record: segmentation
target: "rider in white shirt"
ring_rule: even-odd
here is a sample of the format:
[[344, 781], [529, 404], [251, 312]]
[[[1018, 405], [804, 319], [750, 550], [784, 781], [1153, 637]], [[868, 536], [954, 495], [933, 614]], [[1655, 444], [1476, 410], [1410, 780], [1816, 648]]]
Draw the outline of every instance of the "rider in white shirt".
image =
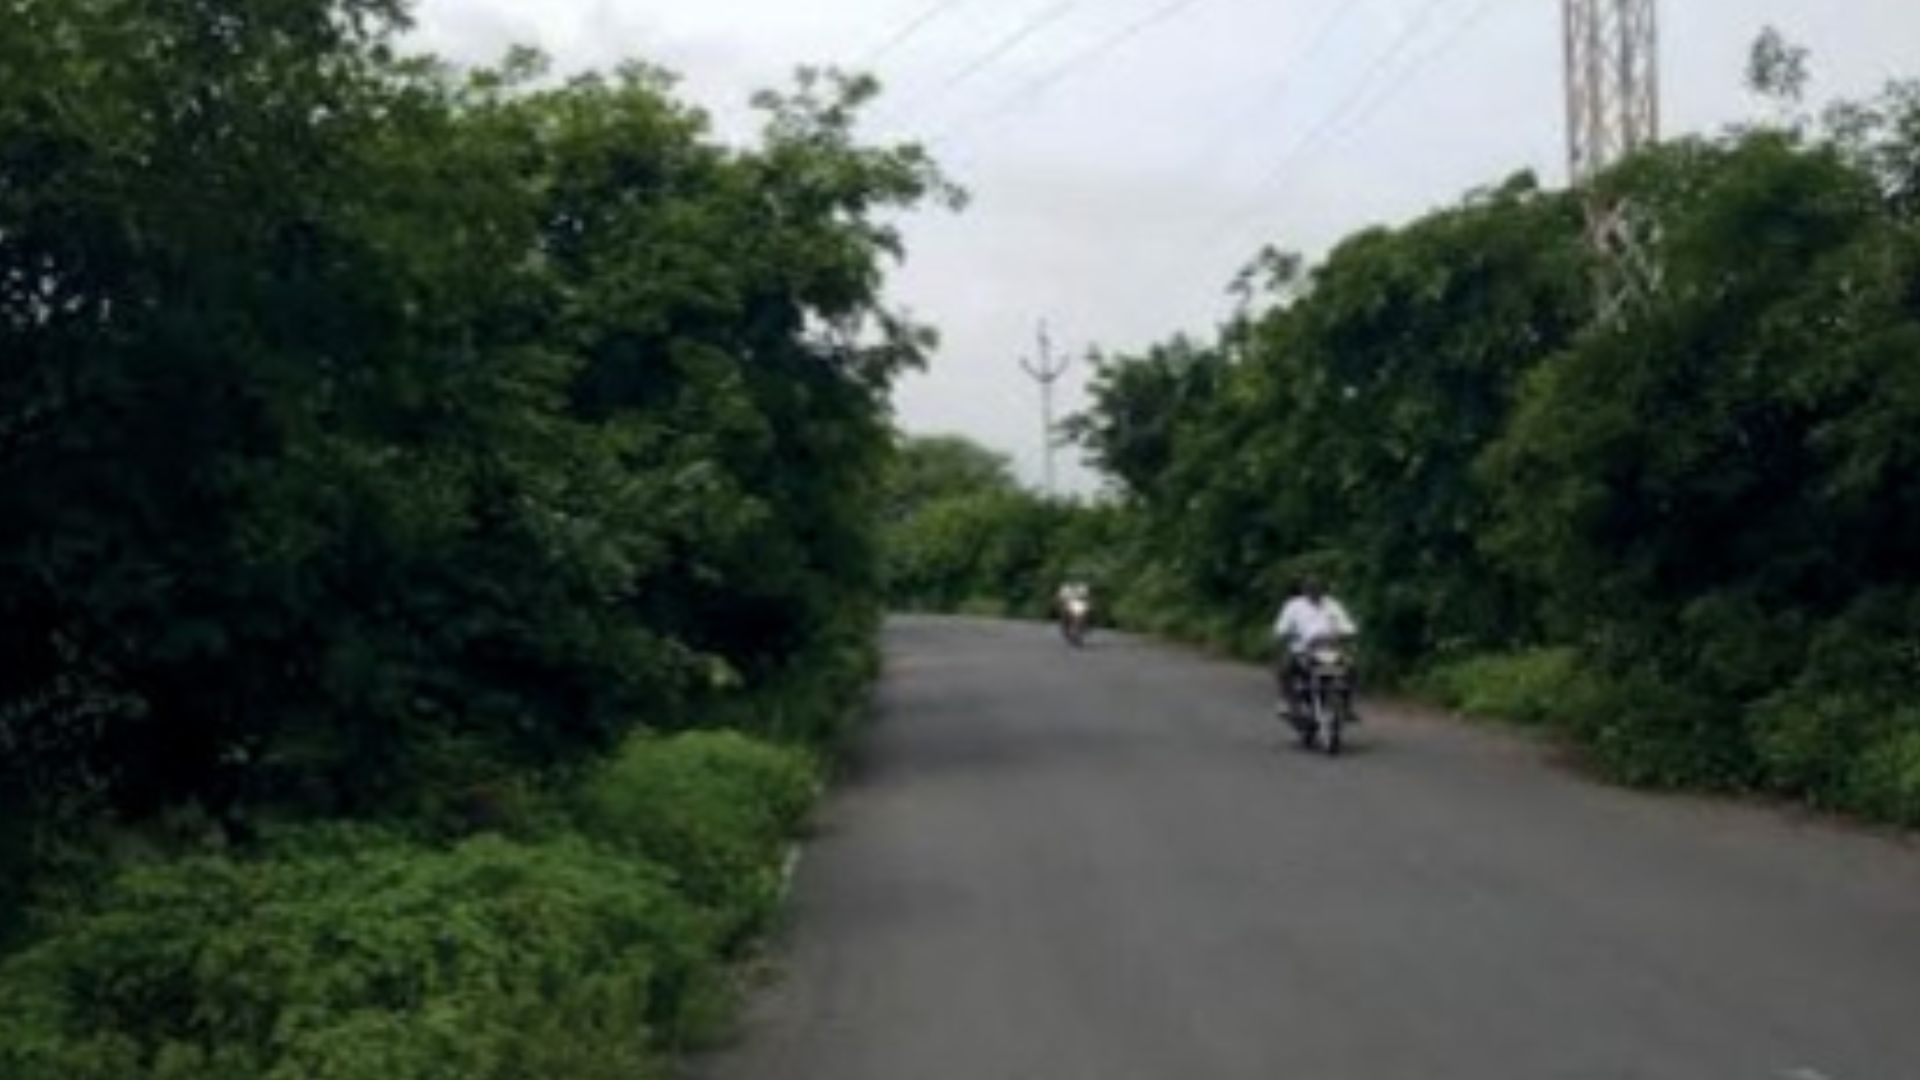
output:
[[1056, 616], [1063, 620], [1075, 604], [1085, 607], [1091, 606], [1091, 588], [1083, 581], [1076, 578], [1064, 581], [1055, 592], [1053, 602]]
[[1343, 605], [1327, 593], [1319, 581], [1309, 578], [1282, 607], [1273, 628], [1274, 637], [1285, 653], [1276, 667], [1281, 698], [1275, 710], [1283, 715], [1291, 712], [1296, 681], [1303, 672], [1305, 655], [1318, 643], [1325, 641], [1343, 642], [1358, 635], [1358, 627]]
[[1289, 599], [1282, 608], [1274, 626], [1274, 637], [1295, 656], [1305, 654], [1315, 642], [1327, 639], [1344, 640], [1358, 635], [1358, 627], [1343, 605], [1336, 599], [1327, 594], [1320, 582], [1310, 580], [1304, 584], [1299, 594]]

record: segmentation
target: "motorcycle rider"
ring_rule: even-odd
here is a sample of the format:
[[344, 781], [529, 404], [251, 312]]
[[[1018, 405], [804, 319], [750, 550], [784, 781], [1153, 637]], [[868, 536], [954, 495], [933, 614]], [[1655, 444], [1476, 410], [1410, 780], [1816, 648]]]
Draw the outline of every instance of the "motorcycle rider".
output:
[[1088, 585], [1077, 579], [1071, 579], [1062, 583], [1055, 594], [1054, 603], [1056, 614], [1063, 632], [1067, 634], [1070, 620], [1076, 617], [1085, 618], [1091, 607], [1091, 591]]
[[1313, 648], [1324, 643], [1344, 645], [1358, 635], [1358, 626], [1340, 601], [1328, 594], [1323, 583], [1318, 578], [1309, 578], [1297, 585], [1279, 612], [1273, 631], [1280, 654], [1276, 665], [1280, 699], [1276, 706], [1276, 714], [1291, 720], [1297, 725], [1302, 722], [1299, 704], [1307, 670], [1306, 659]]

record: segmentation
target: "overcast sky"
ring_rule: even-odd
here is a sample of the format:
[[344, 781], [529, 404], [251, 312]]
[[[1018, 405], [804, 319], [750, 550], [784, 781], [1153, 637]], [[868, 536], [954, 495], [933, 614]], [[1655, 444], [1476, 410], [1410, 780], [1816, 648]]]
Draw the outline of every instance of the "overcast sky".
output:
[[[1223, 286], [1262, 242], [1316, 254], [1357, 227], [1403, 220], [1524, 167], [1565, 182], [1559, 0], [612, 0], [421, 0], [419, 43], [458, 61], [485, 62], [513, 43], [539, 45], [566, 71], [643, 58], [679, 72], [685, 95], [710, 111], [729, 136], [747, 131], [746, 99], [754, 89], [783, 83], [796, 65], [830, 63], [874, 69], [889, 87], [872, 120], [874, 136], [925, 140], [974, 199], [962, 215], [925, 214], [907, 224], [911, 260], [894, 275], [893, 296], [942, 330], [944, 344], [932, 370], [900, 387], [899, 420], [911, 431], [961, 431], [1011, 455], [1029, 481], [1039, 477], [1039, 426], [1036, 393], [1016, 366], [1044, 316], [1061, 350], [1138, 347], [1182, 329], [1204, 333], [1224, 310]], [[1741, 86], [1747, 46], [1766, 24], [1813, 50], [1814, 98], [1866, 95], [1893, 77], [1920, 76], [1920, 0], [1663, 0], [1661, 29], [1666, 133], [1710, 130], [1762, 112]], [[1082, 490], [1093, 483], [1069, 451], [1061, 455], [1063, 486]], [[1063, 386], [1063, 411], [1080, 403], [1082, 369]]]

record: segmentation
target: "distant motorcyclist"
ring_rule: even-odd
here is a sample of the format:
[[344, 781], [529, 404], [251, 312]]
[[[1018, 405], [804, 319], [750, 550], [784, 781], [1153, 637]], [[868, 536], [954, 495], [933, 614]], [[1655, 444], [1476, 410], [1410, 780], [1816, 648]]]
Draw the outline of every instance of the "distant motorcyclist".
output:
[[1275, 713], [1298, 723], [1302, 714], [1299, 705], [1307, 672], [1307, 658], [1314, 648], [1324, 645], [1345, 645], [1358, 635], [1358, 626], [1340, 601], [1328, 594], [1323, 583], [1316, 578], [1309, 578], [1298, 585], [1281, 609], [1274, 625], [1273, 632], [1279, 652], [1276, 667], [1279, 695]]
[[1074, 579], [1062, 583], [1055, 595], [1055, 611], [1063, 636], [1076, 645], [1083, 639], [1089, 621], [1092, 601], [1091, 589], [1085, 582]]

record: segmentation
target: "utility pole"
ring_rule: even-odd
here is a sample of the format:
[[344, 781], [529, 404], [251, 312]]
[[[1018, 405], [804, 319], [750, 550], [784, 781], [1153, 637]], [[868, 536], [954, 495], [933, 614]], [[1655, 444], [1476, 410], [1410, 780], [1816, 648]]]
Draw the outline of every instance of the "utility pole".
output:
[[1658, 285], [1658, 270], [1647, 249], [1649, 238], [1637, 225], [1631, 204], [1593, 191], [1595, 177], [1634, 152], [1658, 140], [1660, 115], [1657, 0], [1563, 0], [1570, 173], [1573, 185], [1586, 187], [1587, 238], [1601, 259], [1599, 298], [1602, 319], [1619, 319], [1628, 303]]
[[1043, 451], [1045, 490], [1049, 499], [1056, 496], [1055, 452], [1054, 386], [1071, 368], [1071, 358], [1066, 356], [1056, 358], [1053, 354], [1046, 324], [1043, 320], [1039, 326], [1037, 336], [1038, 353], [1037, 358], [1021, 358], [1022, 369], [1040, 386], [1043, 428]]

